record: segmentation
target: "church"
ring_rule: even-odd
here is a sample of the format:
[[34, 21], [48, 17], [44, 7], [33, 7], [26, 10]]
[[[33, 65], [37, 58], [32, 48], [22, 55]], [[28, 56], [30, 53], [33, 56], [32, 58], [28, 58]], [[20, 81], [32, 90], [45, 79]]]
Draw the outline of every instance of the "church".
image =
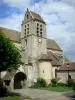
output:
[[1, 77], [2, 77], [6, 86], [11, 87], [11, 89], [19, 89], [27, 87], [29, 87], [34, 84], [38, 80], [36, 79], [41, 78], [45, 79], [47, 84], [49, 84], [50, 83], [52, 78], [57, 78], [57, 71], [60, 67], [60, 66], [65, 64], [66, 63], [70, 62], [68, 58], [65, 56], [63, 51], [56, 42], [55, 40], [49, 39], [46, 38], [46, 23], [40, 15], [36, 13], [31, 11], [27, 8], [27, 10], [21, 25], [21, 32], [20, 32], [13, 30], [1, 27], [3, 28], [3, 32], [6, 37], [10, 39], [19, 50], [22, 56], [22, 63], [19, 67], [18, 70], [14, 70], [10, 72], [5, 71], [1, 73]]

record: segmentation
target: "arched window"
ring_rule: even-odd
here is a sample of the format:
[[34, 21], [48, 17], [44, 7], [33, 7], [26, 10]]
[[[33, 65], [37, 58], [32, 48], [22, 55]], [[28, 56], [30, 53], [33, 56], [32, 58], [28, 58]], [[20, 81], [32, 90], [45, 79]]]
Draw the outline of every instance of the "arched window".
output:
[[71, 79], [71, 75], [68, 75], [68, 79]]

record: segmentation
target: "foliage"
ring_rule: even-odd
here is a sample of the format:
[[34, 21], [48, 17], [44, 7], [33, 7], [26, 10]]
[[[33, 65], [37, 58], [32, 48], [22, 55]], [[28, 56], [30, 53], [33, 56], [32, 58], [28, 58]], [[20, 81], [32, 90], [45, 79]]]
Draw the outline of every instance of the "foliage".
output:
[[74, 82], [74, 80], [72, 79], [69, 79], [69, 81], [68, 79], [66, 83], [68, 84], [66, 85], [70, 87], [73, 86]]
[[9, 69], [16, 68], [14, 69], [18, 68], [18, 67], [21, 62], [21, 56], [19, 51], [9, 39], [5, 37], [2, 31], [2, 29], [0, 29], [0, 71], [6, 70]]
[[69, 88], [66, 86], [49, 86], [45, 87], [41, 87], [38, 89], [44, 90], [48, 90], [52, 91], [61, 92], [71, 91], [72, 89], [70, 86]]
[[7, 94], [7, 90], [5, 86], [3, 86], [3, 81], [0, 77], [0, 97], [5, 96]]
[[56, 86], [57, 82], [58, 81], [54, 78], [52, 79], [51, 80], [52, 86]]
[[66, 85], [62, 82], [60, 82], [56, 84], [58, 85], [56, 86], [64, 86]]
[[0, 98], [0, 100], [21, 100], [20, 97], [21, 96], [14, 96], [10, 95], [12, 96], [8, 96], [6, 97]]
[[75, 93], [75, 82], [74, 82], [72, 87]]
[[36, 83], [32, 86], [32, 88], [45, 87], [46, 87], [46, 81], [42, 78], [38, 78]]

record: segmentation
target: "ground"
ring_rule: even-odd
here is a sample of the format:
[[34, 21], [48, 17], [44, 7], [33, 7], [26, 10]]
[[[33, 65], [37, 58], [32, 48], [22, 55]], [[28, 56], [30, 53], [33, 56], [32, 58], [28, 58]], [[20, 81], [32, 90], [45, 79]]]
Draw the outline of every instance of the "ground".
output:
[[[47, 90], [31, 89], [20, 89], [18, 90], [19, 89], [15, 90], [12, 92], [19, 93], [23, 96], [29, 96], [33, 99], [31, 100], [72, 100], [71, 96], [75, 95], [75, 93], [73, 92], [55, 92]], [[75, 99], [74, 98], [74, 100], [75, 100]]]

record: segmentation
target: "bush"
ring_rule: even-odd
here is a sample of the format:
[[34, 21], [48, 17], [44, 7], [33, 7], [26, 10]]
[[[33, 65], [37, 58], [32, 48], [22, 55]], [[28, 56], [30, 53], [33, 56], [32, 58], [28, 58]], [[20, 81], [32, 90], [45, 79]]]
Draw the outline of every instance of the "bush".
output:
[[36, 85], [37, 83], [37, 86], [41, 87], [45, 87], [46, 85], [46, 81], [42, 78], [40, 78], [38, 79]]
[[75, 93], [75, 81], [73, 84], [73, 89]]
[[52, 85], [52, 86], [56, 86], [57, 82], [57, 81], [55, 78], [51, 79]]
[[6, 96], [7, 92], [7, 90], [5, 86], [3, 86], [3, 81], [0, 77], [0, 97]]
[[66, 83], [68, 84], [66, 85], [70, 87], [74, 85], [74, 80], [72, 79], [69, 79], [69, 81], [68, 79]]
[[62, 82], [57, 83], [58, 86], [64, 86], [66, 85]]
[[37, 82], [33, 85], [30, 87], [32, 88], [45, 87], [46, 85], [46, 81], [44, 79], [40, 78], [38, 78]]

